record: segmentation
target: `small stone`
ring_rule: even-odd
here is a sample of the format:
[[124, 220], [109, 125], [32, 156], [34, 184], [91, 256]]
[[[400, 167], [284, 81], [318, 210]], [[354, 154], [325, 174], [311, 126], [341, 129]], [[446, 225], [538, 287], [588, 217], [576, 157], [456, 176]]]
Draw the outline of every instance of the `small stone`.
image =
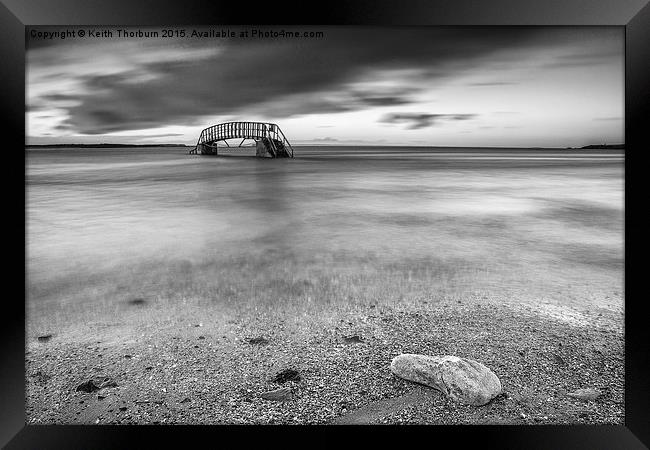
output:
[[583, 401], [592, 401], [596, 399], [602, 395], [602, 392], [596, 389], [592, 388], [586, 388], [582, 389], [579, 389], [573, 392], [567, 394], [567, 396]]
[[263, 399], [271, 401], [286, 401], [291, 400], [292, 392], [290, 388], [286, 387], [262, 393], [260, 396]]
[[301, 379], [299, 372], [293, 369], [286, 369], [276, 374], [272, 381], [276, 383], [282, 384], [289, 381], [300, 381]]
[[269, 341], [265, 338], [261, 336], [259, 337], [253, 338], [248, 340], [248, 343], [252, 345], [265, 345], [269, 343]]
[[499, 379], [491, 370], [482, 364], [470, 359], [453, 356], [430, 356], [414, 354], [401, 354], [393, 359], [390, 367], [392, 372], [401, 378], [435, 388], [453, 400], [475, 406], [480, 406], [486, 404], [502, 392], [502, 388]]
[[46, 335], [38, 336], [37, 338], [39, 342], [48, 342], [53, 336], [52, 334], [48, 334]]
[[556, 362], [560, 365], [565, 365], [567, 364], [565, 360], [559, 355], [557, 354], [553, 354], [553, 356]]
[[135, 298], [127, 300], [127, 302], [129, 305], [138, 306], [144, 305], [147, 303], [145, 299], [143, 298]]
[[100, 389], [111, 387], [116, 387], [118, 386], [117, 382], [112, 379], [108, 378], [104, 378], [104, 379], [100, 385], [99, 386]]
[[41, 384], [45, 384], [51, 377], [51, 376], [39, 370], [35, 373], [31, 375], [32, 377], [36, 378], [36, 381]]
[[358, 335], [351, 335], [353, 336], [349, 336], [343, 337], [343, 339], [346, 343], [350, 344], [354, 344], [363, 343], [363, 342], [362, 338]]
[[95, 384], [94, 380], [89, 380], [85, 382], [78, 385], [76, 389], [77, 392], [82, 392], [91, 393], [99, 390], [101, 388]]

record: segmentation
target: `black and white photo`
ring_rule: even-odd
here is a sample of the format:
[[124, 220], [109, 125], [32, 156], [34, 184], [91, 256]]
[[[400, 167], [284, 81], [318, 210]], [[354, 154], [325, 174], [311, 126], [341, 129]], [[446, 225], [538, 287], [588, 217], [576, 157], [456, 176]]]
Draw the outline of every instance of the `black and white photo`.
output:
[[28, 424], [357, 424], [497, 425], [625, 424], [624, 300], [625, 35], [622, 26], [514, 27], [227, 26], [161, 27], [50, 26], [28, 27], [26, 34], [25, 120], [26, 420]]

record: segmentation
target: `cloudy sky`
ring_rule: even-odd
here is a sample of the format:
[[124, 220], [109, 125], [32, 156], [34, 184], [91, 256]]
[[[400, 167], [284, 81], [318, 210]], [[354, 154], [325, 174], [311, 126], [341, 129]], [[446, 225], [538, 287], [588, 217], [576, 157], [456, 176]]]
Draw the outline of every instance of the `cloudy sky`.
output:
[[[321, 38], [134, 38], [118, 37], [115, 27], [112, 38], [27, 39], [27, 144], [62, 143], [194, 143], [203, 128], [216, 123], [234, 120], [268, 121], [278, 123], [292, 143], [297, 144], [559, 147], [624, 142], [624, 37], [622, 28], [603, 27], [467, 28], [307, 28], [275, 27], [271, 30], [323, 31]], [[227, 27], [237, 33], [251, 27]], [[55, 31], [63, 28], [41, 27], [36, 30]]]

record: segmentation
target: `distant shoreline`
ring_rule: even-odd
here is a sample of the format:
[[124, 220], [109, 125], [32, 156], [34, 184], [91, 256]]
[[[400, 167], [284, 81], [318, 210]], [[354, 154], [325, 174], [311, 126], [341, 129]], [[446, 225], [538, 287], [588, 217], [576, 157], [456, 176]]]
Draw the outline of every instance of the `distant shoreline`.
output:
[[[318, 146], [341, 147], [414, 147], [437, 149], [465, 149], [484, 148], [524, 150], [591, 150], [599, 149], [606, 150], [618, 149], [625, 150], [625, 144], [605, 144], [601, 145], [595, 144], [578, 147], [480, 147], [472, 146], [468, 147], [454, 146], [433, 146], [411, 145], [374, 145], [370, 144], [366, 145], [352, 144], [296, 144], [297, 147], [314, 147]], [[100, 144], [37, 144], [25, 145], [25, 148], [127, 148], [134, 147], [138, 148], [147, 147], [163, 147], [167, 148], [174, 147], [194, 147], [193, 145], [181, 144], [118, 144], [102, 143]]]
[[194, 147], [183, 144], [119, 144], [101, 143], [99, 144], [37, 144], [25, 145], [25, 148], [111, 148], [134, 147]]

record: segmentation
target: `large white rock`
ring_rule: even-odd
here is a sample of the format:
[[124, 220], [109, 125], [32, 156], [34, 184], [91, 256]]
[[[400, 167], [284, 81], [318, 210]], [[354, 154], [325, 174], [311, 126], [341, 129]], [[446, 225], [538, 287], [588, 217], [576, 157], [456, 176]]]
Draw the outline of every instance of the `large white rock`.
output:
[[454, 400], [471, 405], [480, 406], [485, 404], [501, 393], [501, 383], [497, 376], [488, 368], [482, 364], [470, 359], [453, 356], [430, 356], [415, 354], [401, 354], [393, 359], [391, 363], [391, 371], [398, 377], [435, 388]]

